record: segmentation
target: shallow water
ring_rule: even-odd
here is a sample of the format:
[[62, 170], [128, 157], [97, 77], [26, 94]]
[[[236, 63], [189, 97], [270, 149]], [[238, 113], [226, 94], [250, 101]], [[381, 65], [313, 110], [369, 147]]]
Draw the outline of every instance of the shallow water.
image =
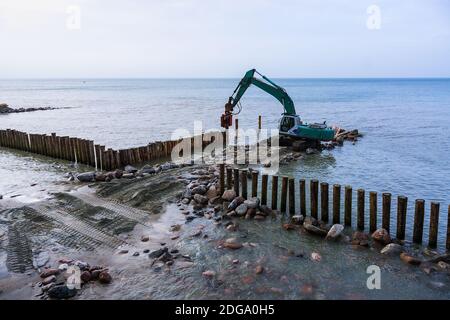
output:
[[[342, 148], [309, 157], [281, 168], [280, 174], [292, 175], [298, 178], [316, 178], [322, 181], [352, 185], [354, 190], [361, 187], [367, 191], [392, 192], [393, 196], [404, 195], [409, 197], [408, 226], [413, 216], [413, 203], [416, 198], [426, 199], [426, 211], [428, 215], [430, 201], [441, 201], [439, 233], [439, 244], [444, 242], [447, 217], [447, 207], [450, 202], [450, 157], [450, 79], [276, 79], [277, 83], [283, 85], [296, 103], [297, 111], [305, 121], [327, 121], [345, 128], [357, 128], [365, 135], [355, 146], [348, 143]], [[58, 110], [6, 115], [0, 115], [0, 127], [40, 133], [55, 133], [93, 139], [97, 142], [115, 148], [138, 146], [155, 140], [168, 139], [175, 128], [185, 128], [193, 132], [193, 120], [202, 120], [206, 128], [216, 128], [225, 102], [237, 83], [238, 79], [180, 80], [137, 79], [97, 80], [0, 80], [2, 99], [13, 107], [48, 106], [70, 108]], [[263, 114], [263, 128], [275, 128], [282, 109], [276, 100], [255, 88], [251, 88], [242, 100], [244, 109], [239, 116], [241, 128], [256, 127], [257, 115]], [[4, 174], [21, 161], [0, 152], [0, 169]], [[12, 185], [0, 181], [0, 194], [19, 192], [21, 188], [16, 184]], [[17, 170], [13, 175], [27, 185], [29, 173], [25, 170]], [[27, 168], [26, 161], [20, 166]], [[392, 211], [396, 210], [394, 201]]]
[[[114, 257], [116, 266], [112, 269], [117, 279], [108, 287], [91, 285], [79, 298], [84, 299], [100, 298], [127, 299], [450, 299], [447, 274], [427, 275], [418, 268], [404, 264], [396, 257], [386, 257], [379, 254], [375, 249], [357, 248], [339, 243], [332, 243], [308, 234], [301, 234], [297, 231], [285, 231], [281, 226], [282, 218], [260, 222], [237, 219], [239, 230], [235, 232], [227, 232], [223, 226], [216, 226], [213, 221], [199, 218], [187, 224], [183, 223], [184, 217], [176, 205], [170, 205], [167, 210], [154, 224], [156, 228], [156, 237], [171, 249], [176, 248], [184, 255], [189, 255], [192, 259], [192, 263], [180, 257], [176, 259], [173, 266], [150, 265], [152, 260], [145, 255], [132, 258], [131, 254]], [[381, 290], [369, 290], [366, 283], [369, 276], [366, 269], [372, 265], [379, 266], [381, 271]], [[242, 249], [236, 250], [220, 248], [221, 241], [234, 236], [245, 245]], [[169, 224], [181, 223], [180, 238], [174, 241], [170, 240]], [[202, 276], [202, 271], [211, 270], [216, 272], [214, 278], [208, 279]], [[321, 262], [313, 261], [310, 257], [312, 252], [318, 252], [322, 257]], [[264, 267], [263, 274], [255, 274], [255, 268], [258, 264]], [[151, 242], [141, 245], [140, 249], [159, 245]], [[199, 228], [203, 230], [201, 235], [197, 237], [190, 236]], [[137, 230], [137, 240], [142, 230]], [[240, 261], [236, 264], [232, 263], [235, 259]]]

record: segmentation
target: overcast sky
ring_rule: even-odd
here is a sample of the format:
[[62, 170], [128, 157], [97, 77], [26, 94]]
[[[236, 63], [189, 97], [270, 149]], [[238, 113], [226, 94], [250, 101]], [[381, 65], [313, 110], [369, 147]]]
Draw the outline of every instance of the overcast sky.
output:
[[255, 67], [271, 77], [450, 77], [450, 0], [312, 0], [308, 1], [270, 0], [93, 0], [0, 0], [0, 78], [97, 77], [240, 77], [245, 70]]

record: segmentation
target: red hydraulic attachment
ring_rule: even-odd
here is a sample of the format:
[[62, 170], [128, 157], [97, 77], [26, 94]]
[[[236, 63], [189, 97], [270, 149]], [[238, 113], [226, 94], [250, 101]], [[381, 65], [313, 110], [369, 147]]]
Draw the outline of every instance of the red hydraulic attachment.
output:
[[221, 116], [221, 127], [228, 129], [231, 125], [232, 127], [233, 114], [232, 116], [233, 107], [231, 101], [232, 98], [230, 98], [228, 102], [225, 106], [225, 111]]

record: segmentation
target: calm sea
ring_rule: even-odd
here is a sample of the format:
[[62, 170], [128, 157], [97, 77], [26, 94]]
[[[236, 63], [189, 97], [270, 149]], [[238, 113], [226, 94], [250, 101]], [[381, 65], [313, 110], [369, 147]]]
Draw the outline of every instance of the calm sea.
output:
[[[281, 174], [291, 174], [297, 177], [314, 178], [331, 183], [350, 184], [354, 189], [361, 188], [382, 192], [389, 191], [395, 196], [401, 194], [410, 197], [408, 219], [412, 219], [413, 199], [424, 198], [427, 202], [427, 212], [431, 201], [441, 201], [441, 214], [440, 237], [443, 237], [446, 220], [447, 207], [450, 202], [450, 79], [274, 79], [285, 88], [296, 104], [297, 113], [308, 122], [323, 122], [349, 129], [358, 128], [365, 136], [355, 145], [348, 143], [342, 148], [309, 157], [281, 168]], [[65, 108], [60, 110], [4, 115], [0, 116], [0, 128], [12, 128], [34, 133], [52, 133], [93, 139], [98, 143], [115, 148], [138, 146], [152, 141], [170, 138], [173, 131], [178, 128], [185, 128], [193, 132], [193, 120], [201, 120], [206, 128], [218, 128], [220, 115], [225, 103], [237, 84], [239, 79], [117, 79], [113, 80], [93, 79], [62, 80], [0, 80], [0, 102], [6, 102], [12, 107], [42, 107], [47, 106]], [[241, 127], [256, 127], [258, 114], [262, 115], [264, 128], [276, 128], [282, 109], [281, 105], [273, 98], [257, 88], [250, 88], [242, 100], [243, 110], [239, 117]], [[0, 171], [3, 177], [0, 187], [0, 194], [7, 194], [5, 179], [16, 161], [14, 157], [0, 152]]]

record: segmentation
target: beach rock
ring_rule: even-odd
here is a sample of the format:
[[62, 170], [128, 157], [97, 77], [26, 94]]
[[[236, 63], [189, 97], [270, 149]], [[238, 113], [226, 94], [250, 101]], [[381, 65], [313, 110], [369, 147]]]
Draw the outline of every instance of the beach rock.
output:
[[265, 215], [257, 214], [254, 216], [254, 220], [260, 220], [258, 221], [265, 220], [266, 218], [266, 216]]
[[56, 276], [54, 275], [50, 275], [52, 276], [49, 276], [45, 278], [41, 281], [42, 285], [44, 285], [44, 286], [56, 281]]
[[450, 254], [442, 254], [444, 255], [440, 255], [434, 258], [429, 260], [430, 261], [428, 262], [437, 263], [441, 261], [448, 263], [450, 263]]
[[252, 219], [255, 215], [256, 213], [256, 209], [252, 208], [250, 208], [249, 210], [248, 208], [246, 215], [245, 214], [245, 219], [250, 220], [248, 219]]
[[90, 281], [91, 279], [91, 272], [87, 271], [83, 271], [80, 276], [81, 281], [84, 283], [86, 283]]
[[62, 263], [64, 264], [60, 264], [58, 268], [60, 271], [64, 271], [68, 269], [69, 265], [66, 263]]
[[367, 247], [368, 245], [369, 247], [369, 241], [368, 243], [369, 238], [367, 234], [363, 232], [359, 231], [355, 231], [352, 236], [351, 244], [354, 245], [358, 245]]
[[182, 195], [182, 197], [190, 200], [191, 198], [192, 200], [192, 190], [188, 188], [186, 188]]
[[320, 152], [316, 149], [311, 148], [307, 148], [306, 150], [306, 154], [309, 155], [316, 154]]
[[142, 173], [147, 174], [154, 174], [156, 173], [156, 169], [155, 168], [151, 166], [145, 165], [141, 170]]
[[211, 270], [206, 270], [208, 271], [204, 271], [202, 274], [204, 277], [212, 279], [210, 278], [213, 278], [216, 274], [216, 272]]
[[200, 186], [195, 187], [192, 189], [192, 193], [193, 195], [198, 194], [202, 195], [206, 193], [207, 191], [206, 186], [202, 185], [198, 185]]
[[402, 252], [400, 255], [400, 259], [406, 263], [413, 265], [420, 265], [422, 261], [420, 259], [407, 254], [408, 253]]
[[54, 275], [58, 275], [60, 271], [58, 269], [50, 268], [49, 269], [45, 269], [40, 273], [40, 277], [42, 278], [46, 278], [51, 276]]
[[231, 190], [225, 190], [222, 196], [222, 199], [226, 201], [230, 201], [229, 202], [233, 201], [236, 196], [236, 192], [234, 190], [230, 189]]
[[76, 178], [81, 182], [93, 182], [95, 179], [95, 173], [93, 172], [84, 172], [86, 173], [81, 173], [76, 175]]
[[106, 271], [103, 271], [99, 274], [98, 279], [100, 283], [107, 284], [111, 283], [112, 279], [111, 275], [105, 270]]
[[130, 173], [135, 173], [139, 170], [138, 169], [130, 165], [126, 165], [128, 166], [124, 166], [126, 167], [124, 168], [125, 172]]
[[335, 240], [339, 238], [341, 235], [344, 229], [344, 226], [340, 224], [334, 224], [328, 232], [326, 238], [327, 239], [331, 240]]
[[196, 203], [203, 205], [206, 205], [208, 202], [208, 198], [206, 196], [199, 194], [195, 194], [194, 197], [194, 201], [195, 199]]
[[98, 280], [100, 273], [104, 270], [93, 270], [91, 273], [91, 280]]
[[232, 249], [234, 250], [242, 248], [243, 245], [235, 238], [228, 238], [230, 239], [226, 239], [223, 246], [226, 248]]
[[234, 210], [238, 216], [242, 216], [246, 214], [248, 209], [247, 205], [244, 203], [241, 204]]
[[378, 228], [372, 235], [372, 239], [385, 245], [391, 243], [391, 238], [387, 230], [382, 228]]
[[271, 208], [266, 205], [262, 205], [261, 207], [260, 205], [260, 209], [261, 213], [267, 216], [272, 215], [273, 211]]
[[447, 263], [443, 261], [439, 261], [437, 264], [438, 267], [443, 270], [450, 270], [450, 264]]
[[311, 259], [314, 261], [320, 262], [322, 258], [320, 254], [316, 252], [312, 252], [311, 255]]
[[303, 224], [304, 220], [304, 216], [302, 215], [295, 215], [291, 217], [291, 223], [298, 225], [299, 225]]
[[308, 232], [321, 236], [325, 236], [327, 235], [327, 231], [322, 229], [317, 226], [318, 224], [317, 220], [312, 217], [308, 216], [307, 216], [304, 221], [303, 226]]
[[238, 196], [229, 204], [227, 208], [228, 210], [232, 210], [236, 209], [239, 205], [243, 204], [245, 200], [243, 197], [239, 196]]
[[149, 254], [149, 258], [157, 258], [164, 254], [166, 252], [168, 252], [168, 248], [166, 247], [153, 251]]
[[256, 209], [259, 205], [260, 201], [259, 198], [255, 197], [251, 197], [244, 201], [244, 203], [248, 208], [252, 208]]
[[288, 223], [285, 223], [282, 225], [283, 229], [284, 229], [288, 231], [289, 230], [294, 230], [296, 229], [296, 225]]
[[217, 191], [215, 186], [213, 184], [212, 187], [211, 185], [206, 193], [206, 197], [208, 198], [208, 200], [214, 199], [213, 198], [217, 197], [218, 192]]
[[75, 296], [77, 292], [77, 290], [73, 288], [69, 289], [65, 284], [63, 285], [58, 285], [53, 287], [48, 290], [48, 296], [53, 299], [66, 299], [71, 298]]
[[97, 173], [96, 175], [95, 173], [95, 181], [100, 182], [105, 182], [107, 178], [107, 176], [106, 175], [101, 173]]
[[55, 286], [55, 282], [52, 282], [48, 284], [41, 287], [41, 289], [43, 292], [47, 292], [50, 289]]
[[390, 255], [394, 254], [398, 254], [402, 252], [403, 251], [403, 247], [401, 245], [393, 243], [391, 243], [387, 245], [381, 250], [381, 254]]
[[141, 241], [144, 242], [148, 242], [150, 238], [149, 237], [148, 235], [144, 235], [141, 237]]
[[123, 171], [119, 169], [118, 169], [114, 171], [114, 177], [117, 179], [121, 179], [123, 175]]
[[258, 274], [262, 274], [264, 272], [264, 268], [260, 265], [257, 265], [255, 268], [255, 273]]

